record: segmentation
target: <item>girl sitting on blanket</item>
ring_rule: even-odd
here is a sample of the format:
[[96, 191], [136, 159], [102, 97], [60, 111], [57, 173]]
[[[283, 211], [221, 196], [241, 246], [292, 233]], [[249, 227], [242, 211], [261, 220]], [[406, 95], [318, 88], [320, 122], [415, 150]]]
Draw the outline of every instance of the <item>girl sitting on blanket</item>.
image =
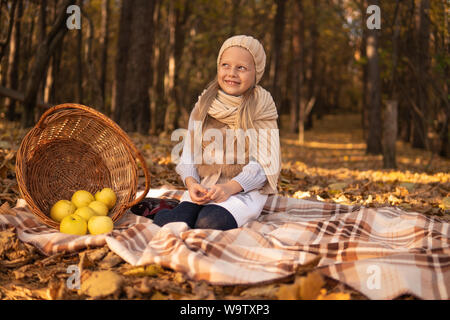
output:
[[182, 154], [176, 170], [188, 190], [184, 193], [178, 206], [172, 209], [163, 209], [155, 214], [153, 222], [160, 226], [173, 222], [183, 221], [191, 228], [203, 228], [225, 230], [239, 227], [259, 217], [269, 194], [277, 194], [277, 183], [281, 166], [280, 144], [277, 123], [277, 109], [270, 93], [258, 84], [264, 72], [266, 57], [264, 49], [259, 41], [249, 36], [239, 35], [227, 39], [221, 47], [217, 60], [217, 76], [202, 93], [190, 115], [188, 130], [184, 142]]

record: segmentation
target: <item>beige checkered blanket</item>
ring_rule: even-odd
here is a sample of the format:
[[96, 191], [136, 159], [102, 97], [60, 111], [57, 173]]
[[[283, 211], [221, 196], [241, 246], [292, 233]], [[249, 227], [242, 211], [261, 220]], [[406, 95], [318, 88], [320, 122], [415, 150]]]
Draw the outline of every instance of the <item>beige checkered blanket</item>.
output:
[[[132, 265], [139, 266], [154, 263], [182, 272], [192, 279], [209, 281], [214, 284], [254, 284], [282, 278], [294, 273], [297, 267], [307, 263], [320, 256], [320, 261], [317, 268], [322, 274], [346, 284], [372, 299], [392, 299], [404, 294], [411, 294], [422, 299], [449, 299], [450, 287], [450, 232], [449, 223], [414, 212], [407, 212], [394, 207], [370, 208], [297, 199], [270, 195], [259, 219], [234, 230], [224, 231], [200, 229], [190, 229], [183, 222], [171, 223], [161, 228], [148, 219], [128, 212], [116, 223], [114, 231], [106, 235], [95, 235], [75, 236], [60, 233], [44, 225], [29, 210], [24, 200], [20, 199], [14, 208], [3, 210], [0, 215], [0, 230], [14, 226], [20, 239], [35, 246], [46, 255], [62, 252], [71, 252], [90, 247], [108, 245], [110, 249]], [[184, 190], [170, 190], [152, 189], [147, 196], [179, 199]]]

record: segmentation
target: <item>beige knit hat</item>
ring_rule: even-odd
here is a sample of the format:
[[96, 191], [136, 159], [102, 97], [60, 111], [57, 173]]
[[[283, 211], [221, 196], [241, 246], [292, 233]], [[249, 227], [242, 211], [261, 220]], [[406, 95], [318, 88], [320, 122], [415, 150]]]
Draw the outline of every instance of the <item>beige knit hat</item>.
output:
[[255, 63], [256, 71], [256, 84], [259, 82], [263, 75], [265, 67], [266, 59], [266, 55], [263, 47], [261, 43], [256, 39], [250, 36], [242, 35], [237, 35], [227, 39], [223, 44], [219, 52], [217, 60], [217, 64], [219, 67], [220, 60], [223, 53], [226, 49], [233, 46], [237, 46], [242, 47], [246, 49], [250, 52], [253, 57]]

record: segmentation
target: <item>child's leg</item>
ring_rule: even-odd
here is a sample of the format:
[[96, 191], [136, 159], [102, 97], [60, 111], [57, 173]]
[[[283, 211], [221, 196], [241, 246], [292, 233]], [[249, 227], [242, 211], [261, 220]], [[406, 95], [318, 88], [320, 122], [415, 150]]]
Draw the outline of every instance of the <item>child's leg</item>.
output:
[[226, 209], [220, 206], [211, 204], [212, 205], [206, 205], [202, 208], [198, 214], [197, 220], [194, 227], [200, 229], [208, 229], [227, 230], [237, 228], [237, 224], [234, 218], [230, 212]]
[[199, 212], [202, 208], [202, 206], [188, 201], [183, 201], [174, 208], [172, 209], [165, 209], [158, 211], [155, 215], [153, 219], [153, 223], [157, 225], [162, 226], [168, 223], [173, 222], [186, 222], [190, 228], [194, 228], [195, 222], [197, 218]]

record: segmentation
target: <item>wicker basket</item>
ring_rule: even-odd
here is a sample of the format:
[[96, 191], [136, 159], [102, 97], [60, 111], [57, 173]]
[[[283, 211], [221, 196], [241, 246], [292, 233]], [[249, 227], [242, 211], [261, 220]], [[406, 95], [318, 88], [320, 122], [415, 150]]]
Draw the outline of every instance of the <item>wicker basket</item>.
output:
[[[53, 107], [46, 111], [35, 126], [29, 131], [22, 141], [16, 157], [16, 175], [21, 196], [25, 199], [31, 210], [42, 221], [49, 226], [59, 229], [59, 223], [50, 218], [50, 208], [57, 201], [63, 199], [70, 200], [73, 193], [81, 189], [94, 193], [106, 187], [112, 188], [117, 196], [116, 205], [110, 210], [109, 215], [113, 221], [118, 220], [128, 209], [142, 200], [148, 192], [150, 185], [150, 176], [144, 159], [125, 132], [113, 121], [101, 113], [91, 108], [77, 104], [62, 104]], [[145, 174], [145, 190], [140, 197], [136, 198], [138, 179], [137, 158]]]

